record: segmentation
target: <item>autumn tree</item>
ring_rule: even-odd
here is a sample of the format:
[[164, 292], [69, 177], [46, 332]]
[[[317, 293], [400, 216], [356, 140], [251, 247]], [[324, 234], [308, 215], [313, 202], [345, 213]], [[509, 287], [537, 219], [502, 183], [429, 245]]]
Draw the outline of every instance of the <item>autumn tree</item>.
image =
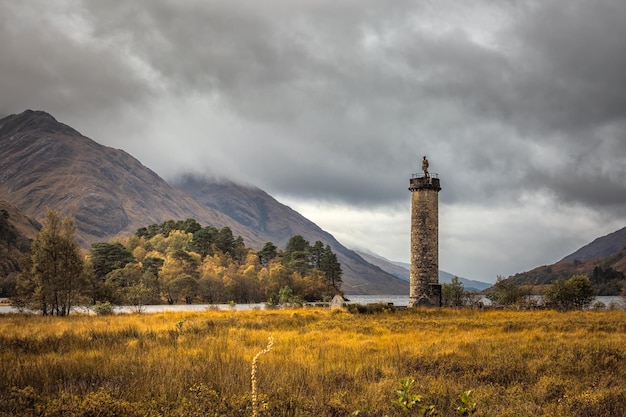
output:
[[69, 314], [72, 307], [76, 305], [83, 286], [83, 262], [78, 245], [75, 240], [76, 230], [73, 220], [69, 217], [61, 218], [56, 211], [48, 210], [42, 229], [33, 243], [30, 256], [26, 264], [29, 268], [23, 271], [18, 278], [18, 300], [23, 306], [41, 311], [43, 315], [53, 315], [64, 316]]
[[286, 267], [281, 264], [274, 264], [269, 268], [268, 275], [264, 283], [264, 285], [268, 303], [275, 304], [279, 301], [279, 294], [282, 288], [287, 287], [293, 288], [293, 274]]
[[128, 303], [128, 294], [130, 289], [142, 283], [143, 273], [141, 266], [135, 263], [129, 263], [123, 268], [115, 269], [107, 274], [103, 288], [103, 292], [106, 296], [106, 301], [119, 305]]
[[186, 304], [190, 304], [197, 293], [198, 287], [198, 280], [187, 274], [184, 273], [177, 276], [173, 279], [165, 283], [166, 296], [169, 304], [172, 304], [177, 301], [183, 299]]
[[199, 275], [200, 255], [192, 252], [188, 252], [178, 249], [169, 255], [167, 255], [159, 276], [161, 287], [164, 291], [164, 295], [167, 299], [168, 303], [172, 304], [182, 298], [188, 303], [196, 295], [197, 285], [190, 281], [198, 281]]

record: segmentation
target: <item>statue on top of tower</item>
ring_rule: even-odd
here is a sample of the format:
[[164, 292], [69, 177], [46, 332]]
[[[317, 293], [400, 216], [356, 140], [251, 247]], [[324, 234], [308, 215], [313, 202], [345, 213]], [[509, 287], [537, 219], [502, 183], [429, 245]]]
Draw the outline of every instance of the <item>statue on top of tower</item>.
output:
[[429, 169], [429, 163], [425, 155], [423, 158], [422, 165], [422, 169], [426, 178], [430, 177], [429, 176], [428, 167]]

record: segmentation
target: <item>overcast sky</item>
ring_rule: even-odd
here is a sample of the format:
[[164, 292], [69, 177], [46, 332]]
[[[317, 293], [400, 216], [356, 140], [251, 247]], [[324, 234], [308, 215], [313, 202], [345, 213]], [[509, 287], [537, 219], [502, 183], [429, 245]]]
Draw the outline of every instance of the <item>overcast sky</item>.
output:
[[431, 171], [440, 175], [440, 268], [458, 276], [489, 281], [556, 261], [594, 239], [626, 226], [626, 2], [619, 0], [460, 1], [380, 0], [164, 0], [102, 1], [0, 0], [0, 115], [19, 113], [28, 108], [46, 111], [100, 143], [125, 150], [169, 181], [184, 173], [224, 177], [258, 186], [326, 229], [348, 247], [368, 249], [393, 260], [409, 261], [410, 193], [407, 188], [411, 174], [420, 171], [422, 155], [428, 155]]

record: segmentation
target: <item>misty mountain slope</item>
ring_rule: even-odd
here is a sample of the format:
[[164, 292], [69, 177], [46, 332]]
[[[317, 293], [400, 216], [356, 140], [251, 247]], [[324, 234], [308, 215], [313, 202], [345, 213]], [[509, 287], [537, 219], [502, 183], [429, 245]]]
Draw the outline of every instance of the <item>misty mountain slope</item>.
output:
[[47, 208], [58, 211], [62, 216], [74, 216], [79, 243], [86, 248], [93, 242], [110, 240], [119, 235], [130, 235], [140, 227], [170, 219], [179, 220], [194, 218], [201, 224], [219, 227], [229, 226], [235, 235], [242, 235], [246, 245], [259, 250], [265, 242], [271, 241], [282, 247], [292, 235], [299, 234], [312, 242], [319, 240], [330, 245], [337, 254], [344, 272], [344, 290], [348, 293], [396, 294], [409, 292], [406, 283], [378, 268], [344, 247], [329, 234], [293, 210], [281, 204], [261, 190], [226, 183], [212, 188], [190, 187], [202, 204], [186, 191], [173, 187], [126, 152], [101, 145], [83, 135], [44, 112], [28, 110], [20, 114], [11, 115], [0, 120], [0, 196], [28, 216], [39, 221], [44, 220]]
[[[361, 251], [355, 251], [368, 262], [375, 265], [399, 278], [409, 282], [410, 279], [410, 264], [391, 261], [379, 255], [368, 253]], [[465, 289], [469, 291], [481, 291], [492, 286], [492, 284], [460, 277], [458, 277], [460, 282], [463, 284]], [[439, 283], [450, 283], [454, 275], [444, 271], [439, 270]]]
[[193, 196], [202, 204], [222, 212], [266, 237], [280, 248], [284, 248], [289, 239], [295, 235], [301, 235], [312, 244], [318, 240], [330, 245], [341, 263], [344, 274], [344, 284], [342, 288], [346, 293], [359, 294], [365, 293], [380, 294], [408, 294], [408, 284], [377, 266], [369, 263], [355, 252], [346, 248], [327, 232], [289, 207], [279, 202], [259, 188], [242, 186], [230, 182], [205, 180], [187, 176], [179, 180], [175, 185]]
[[564, 262], [585, 261], [593, 258], [610, 256], [619, 252], [626, 246], [626, 226], [624, 228], [604, 236], [598, 238], [569, 255], [563, 258], [560, 262]]
[[103, 146], [88, 138], [44, 112], [28, 110], [20, 114], [8, 116], [0, 121], [0, 192], [2, 196], [28, 215], [40, 221], [44, 218], [47, 208], [59, 211], [61, 215], [74, 216], [81, 245], [110, 238], [118, 234], [130, 234], [140, 227], [170, 219], [184, 219], [192, 217], [204, 224], [212, 224], [231, 227], [236, 235], [242, 235], [249, 245], [259, 245], [264, 240], [255, 233], [221, 213], [201, 205], [187, 194], [170, 186], [155, 173], [124, 151]]

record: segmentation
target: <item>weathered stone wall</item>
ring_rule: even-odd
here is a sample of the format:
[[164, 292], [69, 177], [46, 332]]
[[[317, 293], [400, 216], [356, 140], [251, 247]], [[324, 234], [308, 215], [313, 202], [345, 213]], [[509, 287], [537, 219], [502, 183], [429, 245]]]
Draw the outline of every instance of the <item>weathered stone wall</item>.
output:
[[438, 194], [440, 187], [438, 178], [421, 177], [411, 179], [409, 189], [412, 193], [411, 234], [411, 256], [410, 281], [409, 308], [422, 305], [429, 306], [440, 306], [440, 288], [438, 283]]

